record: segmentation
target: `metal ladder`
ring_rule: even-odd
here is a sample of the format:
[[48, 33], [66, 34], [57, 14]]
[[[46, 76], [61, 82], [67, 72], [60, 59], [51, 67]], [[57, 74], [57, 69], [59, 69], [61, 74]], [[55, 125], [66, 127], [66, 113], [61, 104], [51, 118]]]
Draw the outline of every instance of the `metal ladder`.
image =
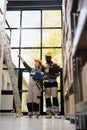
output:
[[13, 93], [15, 105], [16, 111], [16, 117], [23, 116], [22, 112], [21, 111], [21, 103], [20, 98], [19, 91], [17, 83], [17, 79], [15, 71], [13, 67], [13, 65], [11, 55], [11, 51], [9, 42], [10, 42], [4, 30], [3, 34], [4, 34], [3, 40], [4, 44], [4, 54], [6, 65], [7, 63], [8, 71], [9, 73], [12, 86]]

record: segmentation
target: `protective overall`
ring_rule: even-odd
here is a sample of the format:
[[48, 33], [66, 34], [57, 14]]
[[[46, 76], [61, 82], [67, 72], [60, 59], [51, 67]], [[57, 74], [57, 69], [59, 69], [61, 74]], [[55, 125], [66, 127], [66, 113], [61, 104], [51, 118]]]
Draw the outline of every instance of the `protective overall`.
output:
[[[24, 66], [27, 68], [30, 73], [29, 84], [28, 93], [27, 104], [28, 112], [29, 116], [35, 115], [39, 115], [40, 113], [40, 103], [41, 89], [40, 81], [42, 77], [39, 72], [41, 72], [41, 69], [35, 70], [36, 69], [29, 67], [31, 66], [28, 66], [26, 62], [23, 62]], [[36, 77], [35, 75], [36, 73]], [[39, 73], [39, 77], [38, 75]]]

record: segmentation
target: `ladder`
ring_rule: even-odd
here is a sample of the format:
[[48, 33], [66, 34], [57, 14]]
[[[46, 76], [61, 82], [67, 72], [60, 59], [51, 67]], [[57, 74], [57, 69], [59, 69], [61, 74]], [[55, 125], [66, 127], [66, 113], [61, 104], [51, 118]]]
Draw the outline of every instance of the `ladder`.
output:
[[9, 73], [12, 86], [13, 93], [15, 105], [16, 111], [16, 117], [23, 116], [22, 112], [21, 111], [21, 103], [20, 99], [19, 90], [17, 84], [17, 79], [15, 71], [13, 67], [13, 64], [11, 56], [11, 50], [9, 42], [10, 42], [4, 30], [3, 34], [4, 34], [3, 40], [4, 46], [4, 56], [6, 64], [7, 64], [8, 70]]

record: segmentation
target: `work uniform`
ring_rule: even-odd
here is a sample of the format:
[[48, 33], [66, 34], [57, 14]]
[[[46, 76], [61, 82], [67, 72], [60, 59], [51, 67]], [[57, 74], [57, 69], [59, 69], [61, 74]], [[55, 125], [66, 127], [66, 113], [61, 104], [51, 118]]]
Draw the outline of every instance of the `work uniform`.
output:
[[34, 76], [36, 72], [41, 72], [41, 68], [37, 70], [35, 70], [35, 69], [30, 67], [26, 62], [23, 62], [24, 65], [26, 69], [30, 72], [29, 85], [28, 91], [27, 104], [28, 112], [29, 116], [35, 115], [39, 115], [40, 113], [40, 103], [41, 89], [40, 81], [38, 80], [34, 80], [33, 76]]
[[[46, 110], [47, 114], [52, 116], [53, 113], [55, 115], [58, 114], [58, 97], [57, 99], [58, 95], [57, 90], [58, 84], [56, 80], [56, 79], [58, 75], [55, 74], [57, 73], [58, 74], [59, 73], [58, 70], [59, 67], [57, 66], [58, 65], [52, 62], [49, 64], [47, 63], [45, 66], [45, 70], [48, 70], [49, 71], [48, 74], [45, 74], [44, 78], [45, 76], [44, 81], [45, 92], [46, 100]], [[57, 68], [57, 72], [55, 68], [55, 66]]]

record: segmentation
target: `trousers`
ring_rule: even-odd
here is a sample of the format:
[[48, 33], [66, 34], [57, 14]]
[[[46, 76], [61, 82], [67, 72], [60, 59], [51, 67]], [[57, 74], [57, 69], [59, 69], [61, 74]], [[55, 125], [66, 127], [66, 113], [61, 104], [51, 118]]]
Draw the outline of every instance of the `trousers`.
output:
[[53, 83], [47, 82], [48, 83], [44, 83], [45, 90], [46, 104], [46, 113], [50, 115], [51, 113], [51, 115], [54, 114], [54, 115], [58, 114], [58, 105], [59, 107], [58, 103], [58, 99], [57, 96], [58, 98], [57, 86], [57, 82], [54, 83], [53, 81]]
[[32, 79], [32, 77], [30, 77], [29, 84], [28, 93], [27, 102], [28, 114], [31, 115], [40, 114], [40, 100], [41, 92], [41, 88], [40, 83]]

